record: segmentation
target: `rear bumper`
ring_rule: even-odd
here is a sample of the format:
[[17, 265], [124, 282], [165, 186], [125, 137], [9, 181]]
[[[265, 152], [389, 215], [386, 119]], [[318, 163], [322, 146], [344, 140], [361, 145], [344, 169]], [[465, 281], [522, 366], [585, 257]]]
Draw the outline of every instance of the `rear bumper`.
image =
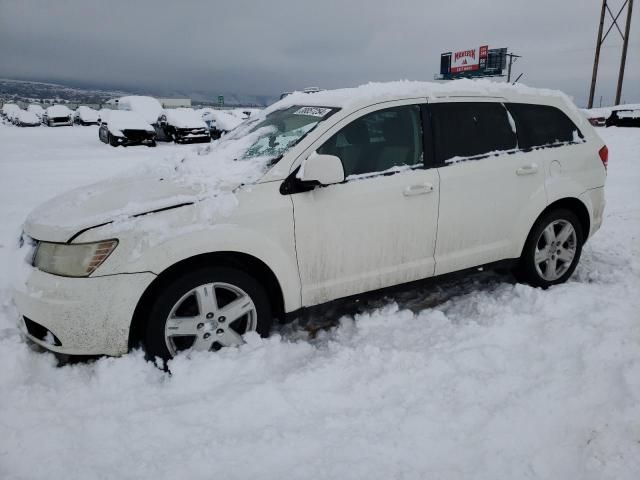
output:
[[144, 291], [156, 276], [149, 272], [142, 273], [83, 278], [70, 278], [51, 275], [32, 268], [25, 281], [18, 284], [13, 291], [13, 298], [20, 315], [18, 325], [22, 332], [35, 343], [53, 352], [72, 355], [120, 355], [127, 352], [130, 326], [135, 308]]

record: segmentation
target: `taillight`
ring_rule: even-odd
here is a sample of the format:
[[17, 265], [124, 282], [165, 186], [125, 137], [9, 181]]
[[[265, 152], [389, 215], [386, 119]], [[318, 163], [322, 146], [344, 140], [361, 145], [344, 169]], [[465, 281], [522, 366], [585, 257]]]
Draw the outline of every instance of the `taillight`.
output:
[[605, 168], [606, 170], [608, 166], [608, 149], [606, 145], [600, 149], [598, 153], [603, 164]]

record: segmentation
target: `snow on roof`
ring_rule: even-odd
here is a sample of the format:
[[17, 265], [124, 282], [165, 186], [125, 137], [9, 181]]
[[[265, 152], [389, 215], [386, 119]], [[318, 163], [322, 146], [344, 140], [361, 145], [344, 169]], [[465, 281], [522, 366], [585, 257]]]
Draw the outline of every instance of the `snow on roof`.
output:
[[42, 114], [44, 111], [43, 107], [37, 104], [30, 104], [27, 109], [27, 110], [37, 114]]
[[167, 122], [171, 125], [178, 128], [206, 128], [206, 125], [200, 114], [192, 109], [186, 108], [178, 108], [174, 109], [166, 109], [161, 113], [166, 116]]
[[212, 121], [217, 129], [224, 131], [231, 131], [236, 127], [244, 121], [233, 114], [222, 111], [211, 110], [202, 114], [202, 119]]
[[54, 105], [47, 108], [46, 111], [48, 117], [64, 117], [72, 115], [72, 111], [67, 107], [63, 105]]
[[107, 123], [109, 130], [112, 134], [121, 136], [123, 130], [144, 130], [153, 132], [154, 128], [141, 116], [136, 112], [129, 111], [113, 110], [108, 115], [106, 119], [104, 117], [102, 120]]
[[16, 111], [20, 109], [20, 108], [17, 104], [11, 103], [5, 103], [2, 107], [2, 111], [5, 115], [9, 113], [8, 112], [12, 111]]
[[281, 109], [296, 105], [325, 106], [331, 107], [350, 108], [369, 105], [377, 102], [411, 98], [459, 96], [481, 96], [502, 97], [509, 101], [524, 101], [535, 98], [537, 102], [542, 97], [552, 97], [563, 100], [569, 108], [575, 108], [572, 101], [562, 92], [555, 90], [533, 88], [522, 84], [513, 85], [505, 82], [497, 82], [485, 79], [472, 80], [467, 78], [443, 83], [412, 81], [407, 80], [379, 83], [369, 83], [356, 87], [322, 91], [314, 93], [295, 92], [270, 106], [265, 110], [265, 114]]
[[119, 98], [118, 107], [121, 110], [128, 110], [136, 112], [140, 115], [149, 123], [155, 123], [162, 111], [162, 106], [158, 100], [152, 97], [146, 96], [127, 96]]

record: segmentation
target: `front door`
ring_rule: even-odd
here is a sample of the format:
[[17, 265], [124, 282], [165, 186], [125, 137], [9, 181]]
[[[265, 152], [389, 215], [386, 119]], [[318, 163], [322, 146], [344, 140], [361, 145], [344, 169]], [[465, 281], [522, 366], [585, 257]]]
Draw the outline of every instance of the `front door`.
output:
[[342, 183], [292, 195], [294, 206], [296, 246], [302, 288], [302, 305], [309, 306], [339, 298], [432, 276], [434, 272], [434, 254], [438, 208], [439, 182], [437, 169], [425, 168], [421, 117], [419, 105], [404, 105], [367, 112], [347, 121], [317, 149], [318, 153], [334, 155], [342, 159], [346, 180]]

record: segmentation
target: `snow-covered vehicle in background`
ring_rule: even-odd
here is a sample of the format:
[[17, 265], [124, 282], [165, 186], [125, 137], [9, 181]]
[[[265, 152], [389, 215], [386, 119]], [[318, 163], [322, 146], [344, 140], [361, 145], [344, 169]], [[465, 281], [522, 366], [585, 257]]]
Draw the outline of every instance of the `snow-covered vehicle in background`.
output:
[[634, 108], [632, 109], [623, 109], [613, 110], [610, 115], [606, 120], [605, 125], [608, 127], [612, 126], [623, 127], [640, 127], [640, 108]]
[[73, 113], [67, 106], [63, 105], [54, 105], [46, 109], [42, 120], [44, 124], [50, 127], [61, 126], [69, 126], [73, 125]]
[[215, 140], [219, 138], [224, 134], [232, 130], [242, 123], [245, 120], [229, 112], [221, 110], [217, 110], [210, 108], [205, 108], [198, 111], [210, 132], [211, 139]]
[[45, 112], [44, 108], [40, 105], [36, 104], [31, 104], [27, 107], [27, 111], [34, 113], [40, 120], [41, 122]]
[[118, 110], [113, 110], [101, 118], [101, 122], [98, 133], [101, 141], [115, 147], [119, 146], [142, 145], [146, 145], [152, 147], [156, 146], [155, 136], [156, 137], [155, 129], [139, 115], [135, 112]]
[[3, 118], [8, 119], [6, 120], [11, 121], [11, 117], [13, 112], [20, 110], [20, 108], [17, 104], [13, 103], [4, 103], [0, 112]]
[[41, 125], [41, 121], [36, 114], [30, 111], [20, 109], [14, 113], [13, 123], [18, 126], [25, 127], [30, 127], [37, 126]]
[[132, 95], [119, 98], [117, 104], [119, 110], [123, 110], [135, 112], [154, 128], [157, 141], [170, 141], [165, 138], [163, 129], [158, 124], [158, 118], [163, 110], [161, 103], [156, 98], [148, 96]]
[[194, 110], [189, 108], [164, 109], [158, 117], [158, 125], [162, 129], [165, 139], [172, 140], [177, 143], [206, 143], [210, 142], [211, 138], [208, 127], [200, 114]]
[[85, 126], [90, 125], [98, 125], [98, 111], [86, 106], [79, 106], [76, 110], [74, 114], [74, 119], [75, 123], [81, 125]]

